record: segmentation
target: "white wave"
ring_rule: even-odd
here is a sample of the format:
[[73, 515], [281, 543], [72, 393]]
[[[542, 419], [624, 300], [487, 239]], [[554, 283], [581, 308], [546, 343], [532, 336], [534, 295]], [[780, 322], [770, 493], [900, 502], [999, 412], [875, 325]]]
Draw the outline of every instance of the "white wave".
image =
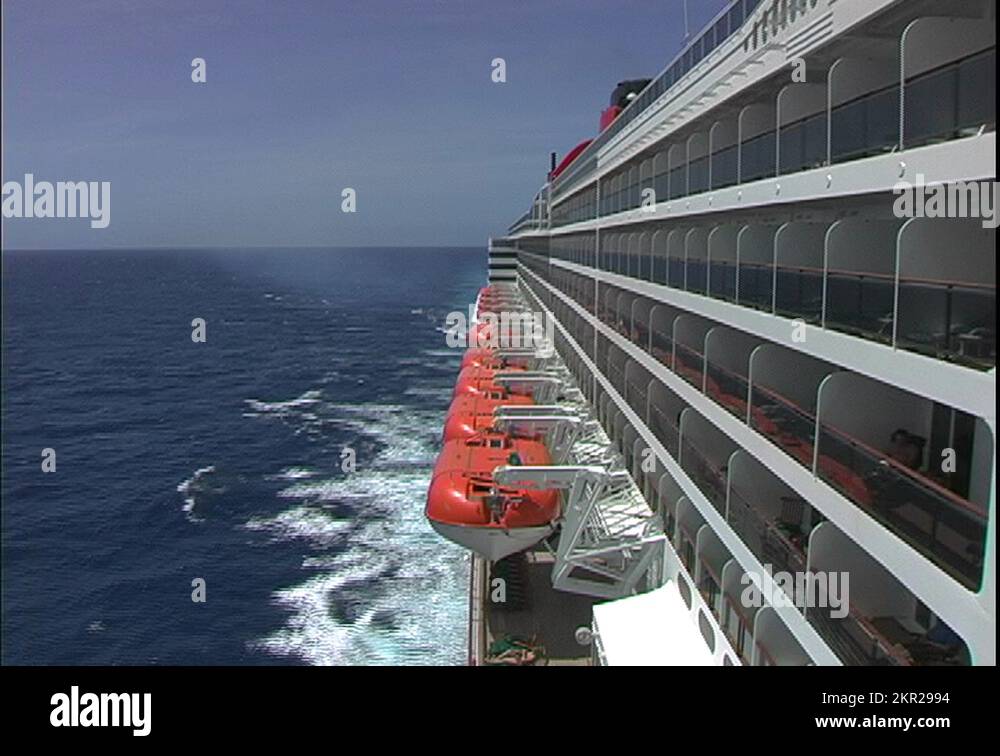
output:
[[[355, 495], [365, 489], [371, 505], [380, 508], [381, 518], [367, 519], [353, 528], [343, 542], [347, 550], [335, 555], [315, 554], [305, 557], [303, 568], [318, 572], [301, 584], [275, 592], [273, 602], [289, 613], [285, 626], [273, 634], [249, 645], [271, 654], [296, 657], [315, 665], [435, 663], [461, 664], [464, 660], [467, 616], [468, 562], [463, 550], [441, 540], [427, 525], [422, 513], [426, 482], [423, 473], [381, 480], [376, 476], [363, 476], [366, 482], [349, 484]], [[287, 521], [301, 519], [292, 531], [299, 537], [324, 538], [323, 528], [304, 507], [296, 507]]]
[[[324, 404], [321, 412], [336, 424], [378, 442], [379, 451], [372, 459], [357, 458], [357, 471], [349, 474], [339, 471], [339, 457], [333, 457], [334, 474], [292, 480], [277, 495], [296, 504], [275, 517], [251, 519], [246, 528], [268, 533], [277, 540], [300, 540], [312, 548], [303, 554], [302, 568], [312, 573], [303, 583], [273, 593], [273, 602], [288, 613], [285, 625], [276, 632], [248, 645], [253, 649], [280, 656], [294, 657], [316, 665], [349, 664], [463, 663], [466, 644], [468, 560], [465, 550], [442, 540], [427, 524], [423, 511], [432, 463], [438, 449], [442, 413], [418, 410], [403, 404]], [[323, 507], [334, 502], [356, 512], [339, 520]]]
[[182, 510], [188, 514], [192, 513], [196, 505], [195, 492], [195, 487], [202, 477], [215, 471], [215, 467], [210, 465], [196, 470], [191, 477], [178, 484], [176, 489], [182, 496], [184, 503]]
[[304, 467], [290, 467], [285, 469], [274, 477], [278, 479], [287, 480], [296, 480], [313, 477], [318, 474], [317, 471]]
[[267, 402], [255, 399], [245, 399], [245, 403], [258, 412], [282, 412], [299, 407], [312, 405], [319, 402], [322, 395], [322, 390], [314, 389], [305, 392], [297, 398], [285, 401]]
[[351, 522], [344, 520], [339, 520], [321, 509], [305, 506], [301, 506], [280, 513], [272, 517], [263, 517], [253, 518], [243, 525], [247, 530], [265, 532], [276, 541], [303, 539], [317, 546], [326, 546], [342, 538], [344, 531], [350, 528]]

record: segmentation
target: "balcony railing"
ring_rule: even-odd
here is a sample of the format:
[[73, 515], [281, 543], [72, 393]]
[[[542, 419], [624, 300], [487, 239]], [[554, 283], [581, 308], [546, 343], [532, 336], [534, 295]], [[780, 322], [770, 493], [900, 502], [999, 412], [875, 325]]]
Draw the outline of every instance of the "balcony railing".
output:
[[681, 438], [681, 467], [721, 515], [725, 516], [726, 510], [726, 491], [727, 483], [725, 473], [707, 458], [705, 454], [688, 439]]
[[753, 645], [753, 625], [738, 601], [731, 594], [725, 593], [723, 599], [723, 628], [726, 636], [742, 662], [748, 666], [751, 662], [751, 652]]
[[[977, 589], [982, 577], [987, 518], [985, 510], [919, 471], [902, 465], [880, 451], [825, 424], [819, 432], [820, 444], [819, 455], [814, 450], [817, 428], [815, 415], [770, 389], [756, 384], [751, 390], [750, 425], [811, 471], [815, 462], [817, 475], [971, 590]], [[662, 330], [652, 330], [652, 355], [669, 366], [666, 356], [673, 348], [675, 373], [701, 390], [703, 355], [693, 348], [671, 341]], [[745, 377], [709, 363], [705, 387], [711, 399], [740, 417], [747, 388]], [[722, 511], [725, 505], [724, 486], [697, 451], [685, 444], [683, 451], [692, 468], [692, 474], [702, 480], [706, 493], [720, 490], [713, 502]], [[646, 337], [638, 334], [636, 343], [644, 342]], [[625, 337], [635, 335], [626, 330]]]
[[704, 359], [702, 354], [696, 350], [677, 341], [674, 345], [674, 371], [681, 377], [700, 391], [703, 383], [703, 365]]
[[809, 608], [806, 612], [806, 617], [842, 661], [848, 665], [871, 666], [912, 666], [914, 661], [903, 646], [889, 642], [872, 624], [851, 605], [847, 615], [842, 618], [833, 618], [828, 608]]
[[706, 393], [722, 407], [739, 418], [745, 422], [747, 409], [748, 382], [746, 378], [717, 364], [707, 361]]
[[818, 466], [819, 475], [846, 496], [970, 589], [978, 589], [982, 574], [986, 532], [986, 512], [918, 472], [899, 463], [873, 448], [824, 423], [820, 426]]
[[761, 263], [731, 263], [656, 256], [637, 265], [636, 256], [606, 252], [607, 270], [638, 279], [649, 279], [668, 286], [807, 321], [873, 341], [892, 344], [895, 329], [895, 346], [986, 370], [996, 365], [996, 285], [901, 276], [897, 284], [894, 274], [789, 266], [777, 266]]
[[802, 574], [807, 570], [806, 553], [808, 533], [803, 532], [799, 522], [771, 521], [765, 519], [741, 493], [731, 486], [729, 492], [728, 521], [733, 529], [763, 564], [771, 564], [775, 571], [784, 571], [794, 574]]
[[[903, 137], [906, 148], [961, 137], [985, 127], [995, 128], [996, 114], [995, 46], [914, 76], [905, 82], [905, 134], [900, 134], [900, 82], [865, 93], [833, 107], [828, 116], [825, 110], [745, 139], [738, 148], [734, 145], [674, 164], [654, 177], [639, 178], [636, 162], [605, 179], [606, 192], [600, 207], [587, 203], [588, 213], [597, 210], [602, 216], [636, 208], [640, 203], [640, 186], [653, 186], [661, 199], [672, 200], [727, 185], [752, 182], [780, 174], [785, 175], [827, 164], [856, 160], [898, 148]], [[597, 170], [596, 152], [616, 133], [638, 115], [665, 90], [658, 78], [605, 130], [554, 184], [555, 190]], [[569, 206], [579, 200], [579, 196], [562, 201]], [[574, 213], [574, 221], [593, 217]], [[669, 154], [666, 144], [659, 154]], [[776, 165], [780, 153], [780, 171]]]
[[652, 334], [651, 348], [650, 352], [655, 359], [672, 370], [673, 362], [673, 340], [671, 336], [664, 331], [654, 328]]
[[700, 563], [702, 567], [702, 576], [698, 584], [698, 589], [713, 615], [718, 619], [720, 614], [719, 610], [720, 580], [716, 573], [705, 559], [701, 559]]
[[759, 385], [754, 385], [751, 390], [750, 426], [765, 436], [804, 466], [811, 468], [813, 463], [813, 444], [815, 436], [815, 417], [782, 396]]
[[649, 421], [650, 429], [654, 435], [664, 446], [672, 457], [676, 459], [678, 454], [679, 430], [677, 423], [660, 407], [653, 403], [650, 408], [650, 417]]

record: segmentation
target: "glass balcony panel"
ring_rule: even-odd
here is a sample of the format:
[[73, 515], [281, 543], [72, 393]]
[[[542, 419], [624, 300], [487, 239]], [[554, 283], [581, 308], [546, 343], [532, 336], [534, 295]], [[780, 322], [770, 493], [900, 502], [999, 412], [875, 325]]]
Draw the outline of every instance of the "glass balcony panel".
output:
[[719, 150], [712, 155], [711, 162], [711, 182], [712, 188], [720, 188], [737, 184], [737, 146], [733, 146]]
[[685, 266], [683, 258], [675, 257], [670, 257], [668, 263], [669, 285], [679, 289], [683, 289], [685, 284]]
[[982, 124], [995, 126], [996, 120], [996, 58], [995, 48], [963, 61], [959, 66], [958, 99], [958, 127], [963, 128], [974, 128]]
[[714, 297], [728, 301], [734, 301], [736, 293], [736, 268], [735, 263], [727, 261], [710, 262], [710, 295]]
[[900, 280], [899, 297], [899, 324], [897, 330], [897, 344], [902, 347], [985, 369], [996, 365], [996, 287]]
[[667, 259], [661, 254], [655, 254], [652, 263], [652, 280], [657, 283], [667, 283]]
[[956, 112], [958, 89], [958, 71], [956, 67], [949, 66], [943, 69], [931, 72], [912, 79], [906, 83], [904, 102], [905, 108], [905, 141], [907, 147], [952, 136], [957, 125]]
[[651, 353], [653, 357], [663, 364], [672, 369], [673, 362], [672, 357], [673, 343], [670, 334], [654, 328], [651, 335]]
[[654, 182], [654, 190], [655, 188], [657, 202], [661, 202], [669, 198], [668, 185], [669, 174], [665, 171], [656, 176]]
[[795, 317], [800, 317], [810, 321], [818, 321], [822, 313], [823, 285], [822, 271], [806, 268], [779, 267], [776, 276], [775, 308], [777, 312]]
[[812, 468], [813, 460], [813, 444], [815, 433], [815, 420], [812, 414], [780, 395], [760, 386], [754, 386], [752, 391], [750, 424], [756, 430], [761, 433], [805, 467]]
[[772, 307], [773, 273], [773, 268], [770, 264], [740, 263], [739, 268], [739, 301], [741, 305], [754, 307], [770, 311]]
[[886, 455], [825, 424], [821, 426], [817, 474], [861, 508], [968, 588], [977, 590], [981, 579], [986, 532], [985, 512], [920, 473], [895, 462]]
[[706, 393], [725, 409], [742, 420], [746, 419], [747, 407], [748, 383], [745, 377], [716, 364], [709, 362], [707, 366]]
[[705, 294], [707, 290], [707, 271], [708, 267], [706, 261], [698, 259], [688, 259], [687, 264], [687, 290], [696, 293]]
[[675, 199], [686, 195], [686, 165], [682, 165], [675, 167], [669, 171], [669, 199]]
[[764, 518], [742, 494], [739, 490], [730, 487], [727, 519], [732, 528], [759, 560], [764, 564], [771, 564], [775, 571], [784, 571], [794, 574], [804, 574], [807, 568], [806, 553], [809, 533], [802, 531], [801, 523], [782, 520], [770, 521]]
[[829, 271], [827, 281], [826, 327], [863, 336], [870, 339], [886, 341], [891, 338], [894, 306], [894, 282], [891, 276], [838, 271]]
[[691, 161], [689, 165], [688, 179], [689, 185], [688, 190], [688, 194], [696, 194], [705, 191], [709, 188], [708, 181], [708, 156], [704, 156]]
[[671, 419], [662, 408], [654, 404], [650, 409], [650, 416], [649, 421], [650, 429], [658, 440], [662, 443], [672, 457], [677, 458], [679, 434], [676, 418]]
[[702, 389], [703, 363], [703, 354], [677, 341], [674, 346], [674, 371], [686, 381], [698, 389]]
[[741, 182], [746, 183], [775, 175], [775, 136], [773, 131], [770, 131], [743, 142], [741, 150]]
[[726, 477], [718, 467], [712, 463], [702, 451], [688, 439], [681, 439], [681, 466], [692, 481], [711, 503], [716, 510], [724, 516], [726, 507]]

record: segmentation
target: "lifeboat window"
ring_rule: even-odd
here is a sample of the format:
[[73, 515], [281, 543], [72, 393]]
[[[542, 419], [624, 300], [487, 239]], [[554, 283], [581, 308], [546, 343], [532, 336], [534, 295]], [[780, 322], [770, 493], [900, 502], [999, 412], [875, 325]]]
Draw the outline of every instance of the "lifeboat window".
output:
[[503, 448], [503, 439], [491, 439], [489, 443], [490, 448]]
[[478, 494], [484, 494], [489, 492], [489, 486], [477, 483], [473, 484], [471, 489], [473, 493]]
[[502, 395], [498, 392], [494, 392], [490, 394], [490, 398], [493, 399], [501, 399]]

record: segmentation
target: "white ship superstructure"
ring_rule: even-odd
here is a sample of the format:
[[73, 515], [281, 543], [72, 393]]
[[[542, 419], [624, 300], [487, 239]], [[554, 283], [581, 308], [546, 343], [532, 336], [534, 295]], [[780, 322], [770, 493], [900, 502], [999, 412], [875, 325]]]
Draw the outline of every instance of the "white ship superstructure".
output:
[[[995, 224], [989, 219], [995, 175], [995, 0], [734, 0], [716, 17], [569, 166], [539, 191], [527, 213], [490, 246], [491, 281], [517, 283], [527, 308], [555, 318], [555, 348], [591, 412], [616, 447], [658, 527], [620, 534], [620, 553], [634, 540], [662, 533], [644, 579], [629, 582], [630, 592], [646, 594], [614, 602], [637, 629], [631, 636], [611, 603], [594, 610], [592, 645], [597, 662], [669, 658], [668, 645], [689, 642], [676, 617], [692, 626], [710, 660], [722, 665], [831, 665], [995, 664], [995, 397], [996, 317]], [[804, 582], [791, 589], [771, 576], [779, 574], [849, 577], [849, 606], [811, 606]], [[955, 202], [945, 218], [926, 200], [950, 193]], [[909, 210], [900, 203], [902, 184], [916, 187]], [[756, 605], [744, 596], [750, 583], [759, 589]]]

